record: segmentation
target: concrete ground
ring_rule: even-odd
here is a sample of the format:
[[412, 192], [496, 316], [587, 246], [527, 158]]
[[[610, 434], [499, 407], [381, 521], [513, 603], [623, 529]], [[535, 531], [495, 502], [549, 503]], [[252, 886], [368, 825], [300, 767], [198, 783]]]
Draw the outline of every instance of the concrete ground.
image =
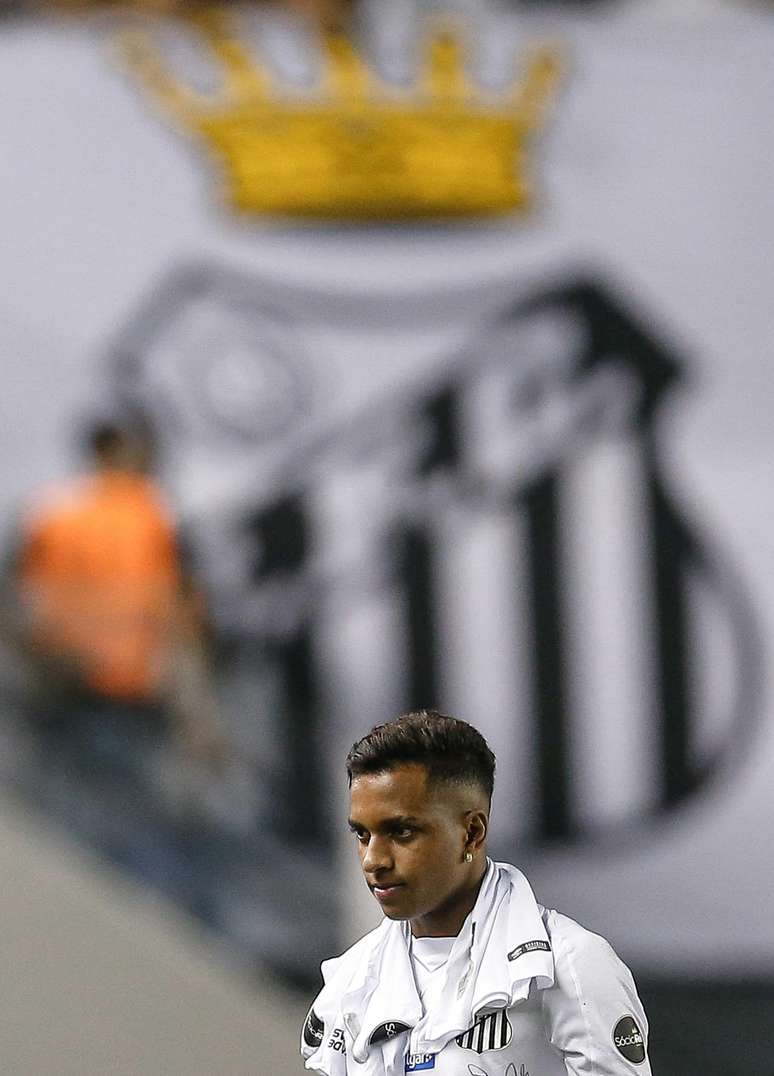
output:
[[260, 1076], [298, 1076], [303, 1070], [296, 1051], [307, 1000], [269, 981], [258, 981], [191, 922], [168, 905], [127, 882], [6, 800], [0, 800], [0, 913], [0, 959], [4, 970], [0, 986], [0, 1066], [10, 1076]]

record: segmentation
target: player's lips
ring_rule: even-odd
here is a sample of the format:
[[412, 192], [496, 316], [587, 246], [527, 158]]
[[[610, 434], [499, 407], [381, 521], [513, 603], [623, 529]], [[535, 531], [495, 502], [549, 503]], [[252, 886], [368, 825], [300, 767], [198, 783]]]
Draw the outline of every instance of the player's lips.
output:
[[404, 883], [369, 883], [369, 887], [377, 900], [381, 902], [388, 901], [403, 887]]

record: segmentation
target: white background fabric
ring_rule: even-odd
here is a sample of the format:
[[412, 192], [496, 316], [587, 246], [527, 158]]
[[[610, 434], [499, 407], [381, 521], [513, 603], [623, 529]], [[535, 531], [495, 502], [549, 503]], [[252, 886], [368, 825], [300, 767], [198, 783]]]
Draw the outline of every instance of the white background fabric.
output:
[[[514, 41], [550, 33], [571, 55], [571, 73], [534, 159], [541, 206], [530, 219], [403, 229], [238, 224], [218, 202], [201, 149], [172, 131], [112, 63], [104, 28], [6, 22], [0, 32], [0, 364], [0, 499], [8, 522], [27, 490], [70, 469], [73, 420], [110, 392], [104, 357], [147, 296], [179, 265], [209, 261], [278, 288], [268, 308], [310, 306], [294, 327], [305, 370], [317, 386], [313, 430], [334, 430], [386, 390], [408, 387], [471, 336], [471, 328], [512, 294], [588, 266], [613, 281], [636, 310], [689, 359], [693, 385], [672, 401], [662, 432], [671, 483], [681, 504], [717, 540], [752, 594], [766, 659], [771, 657], [774, 604], [774, 485], [771, 481], [772, 322], [773, 134], [772, 126], [774, 19], [766, 10], [717, 8], [694, 20], [656, 18], [635, 5], [619, 14], [513, 23]], [[697, 798], [653, 827], [604, 845], [526, 854], [523, 865], [542, 903], [559, 908], [609, 937], [627, 962], [661, 971], [738, 975], [770, 970], [774, 957], [774, 928], [767, 895], [774, 870], [774, 733], [770, 689], [766, 683], [754, 739], [738, 743], [738, 759]], [[238, 462], [211, 449], [176, 471], [174, 493], [186, 513], [229, 502], [271, 458], [257, 450], [242, 479]], [[616, 703], [636, 696], [617, 675], [622, 655], [613, 653], [595, 674]], [[501, 757], [503, 782], [520, 754], [493, 720], [486, 730]], [[346, 715], [377, 692], [379, 705], [390, 709], [389, 689], [366, 679], [353, 687]], [[359, 667], [378, 661], [354, 620], [338, 645], [360, 645]], [[720, 661], [706, 691], [715, 700], [728, 689]], [[444, 315], [415, 320], [426, 294]], [[612, 462], [604, 481], [626, 481], [625, 464]], [[365, 619], [376, 641], [388, 610]], [[604, 744], [619, 733], [610, 725], [594, 732]], [[464, 686], [450, 693], [468, 717]], [[618, 786], [613, 781], [607, 799], [615, 811]], [[643, 811], [649, 810], [647, 780], [641, 791]], [[503, 672], [501, 696], [513, 695]]]

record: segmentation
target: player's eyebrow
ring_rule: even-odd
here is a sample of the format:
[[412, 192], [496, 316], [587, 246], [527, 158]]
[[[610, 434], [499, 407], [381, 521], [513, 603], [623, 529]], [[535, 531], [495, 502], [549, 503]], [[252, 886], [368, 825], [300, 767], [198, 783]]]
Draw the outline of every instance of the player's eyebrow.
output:
[[[379, 828], [387, 831], [407, 826], [415, 826], [421, 824], [421, 820], [415, 816], [406, 816], [400, 815], [381, 820]], [[355, 819], [349, 818], [348, 823], [350, 829], [360, 829], [367, 828]]]

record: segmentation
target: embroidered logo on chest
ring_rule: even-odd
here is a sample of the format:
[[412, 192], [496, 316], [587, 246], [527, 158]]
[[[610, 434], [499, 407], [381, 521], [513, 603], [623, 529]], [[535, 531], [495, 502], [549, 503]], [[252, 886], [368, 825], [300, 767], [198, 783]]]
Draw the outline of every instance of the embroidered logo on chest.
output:
[[512, 1038], [512, 1026], [504, 1009], [483, 1017], [479, 1020], [467, 1031], [461, 1035], [456, 1037], [455, 1042], [463, 1049], [472, 1050], [481, 1055], [484, 1051], [501, 1050], [508, 1046]]

